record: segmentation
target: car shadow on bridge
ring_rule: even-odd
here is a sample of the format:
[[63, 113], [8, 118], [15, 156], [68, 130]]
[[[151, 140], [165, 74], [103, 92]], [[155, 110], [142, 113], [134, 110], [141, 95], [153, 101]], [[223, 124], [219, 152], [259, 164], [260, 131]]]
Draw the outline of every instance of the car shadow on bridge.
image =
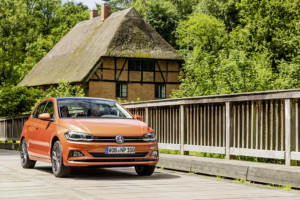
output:
[[[181, 176], [174, 174], [166, 173], [162, 172], [158, 167], [152, 175], [153, 176], [138, 176], [135, 171], [134, 167], [120, 167], [106, 168], [98, 167], [99, 168], [92, 167], [94, 168], [88, 167], [74, 167], [73, 169], [72, 167], [71, 175], [66, 179], [87, 180], [128, 180], [149, 180], [174, 179], [181, 178]], [[52, 170], [51, 167], [42, 166], [38, 166], [33, 169], [38, 170], [43, 172], [52, 174]]]

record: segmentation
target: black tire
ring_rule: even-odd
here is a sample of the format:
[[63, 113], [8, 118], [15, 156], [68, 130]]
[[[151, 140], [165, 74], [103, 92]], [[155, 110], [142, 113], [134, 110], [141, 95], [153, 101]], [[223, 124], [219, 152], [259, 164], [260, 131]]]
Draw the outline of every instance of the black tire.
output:
[[23, 139], [20, 146], [20, 154], [21, 164], [23, 168], [34, 168], [34, 167], [36, 163], [37, 162], [29, 159], [29, 158], [27, 146], [26, 141], [27, 140]]
[[142, 166], [135, 166], [135, 170], [138, 175], [141, 176], [149, 176], [153, 174], [155, 170], [155, 165], [149, 165], [151, 166], [144, 165], [140, 165]]
[[56, 141], [53, 146], [52, 148], [51, 155], [52, 168], [53, 174], [57, 177], [65, 177], [69, 176], [71, 171], [70, 167], [66, 167], [63, 163], [63, 157], [62, 150], [61, 146], [60, 141]]

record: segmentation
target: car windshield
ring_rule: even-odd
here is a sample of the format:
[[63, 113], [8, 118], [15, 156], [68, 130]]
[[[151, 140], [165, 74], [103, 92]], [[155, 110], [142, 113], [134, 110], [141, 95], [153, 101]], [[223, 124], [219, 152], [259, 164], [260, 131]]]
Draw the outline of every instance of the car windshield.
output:
[[127, 118], [131, 119], [133, 118], [130, 113], [119, 104], [116, 102], [97, 99], [58, 99], [58, 104], [59, 116], [62, 118], [124, 118], [122, 119]]

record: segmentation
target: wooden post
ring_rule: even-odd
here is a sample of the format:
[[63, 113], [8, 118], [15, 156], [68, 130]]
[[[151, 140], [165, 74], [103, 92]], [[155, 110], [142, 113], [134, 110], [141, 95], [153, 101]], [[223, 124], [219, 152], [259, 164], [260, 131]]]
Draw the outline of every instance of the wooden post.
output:
[[4, 133], [5, 143], [6, 143], [8, 138], [7, 129], [7, 118], [4, 122]]
[[149, 127], [149, 108], [147, 107], [145, 107], [145, 122]]
[[231, 106], [229, 101], [225, 103], [226, 107], [226, 159], [229, 160], [230, 158], [230, 135], [231, 129], [230, 131], [231, 125], [230, 127], [231, 123], [230, 107]]
[[180, 105], [180, 147], [181, 155], [184, 155], [184, 141], [185, 137], [184, 136], [185, 128], [184, 124], [185, 126], [184, 110], [184, 105]]
[[285, 164], [288, 166], [292, 165], [291, 164], [291, 101], [292, 100], [288, 99], [283, 100], [285, 101]]

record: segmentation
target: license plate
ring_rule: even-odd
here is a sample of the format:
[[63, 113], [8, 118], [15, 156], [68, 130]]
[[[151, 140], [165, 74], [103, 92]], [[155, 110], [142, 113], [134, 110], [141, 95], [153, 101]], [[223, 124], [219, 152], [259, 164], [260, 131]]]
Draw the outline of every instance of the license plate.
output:
[[105, 147], [105, 154], [135, 154], [135, 147]]

